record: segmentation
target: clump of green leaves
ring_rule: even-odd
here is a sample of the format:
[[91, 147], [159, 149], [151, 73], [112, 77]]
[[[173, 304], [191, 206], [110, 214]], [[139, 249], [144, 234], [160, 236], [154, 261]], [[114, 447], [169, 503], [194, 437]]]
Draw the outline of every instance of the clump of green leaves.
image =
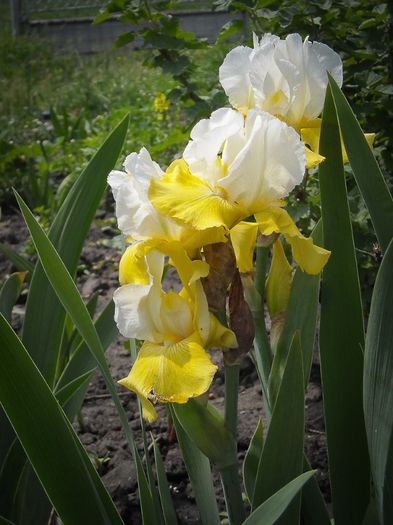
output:
[[143, 47], [150, 49], [144, 64], [150, 67], [159, 68], [165, 73], [170, 74], [175, 82], [168, 95], [171, 100], [183, 103], [186, 114], [186, 125], [188, 129], [192, 123], [201, 118], [208, 115], [212, 108], [218, 106], [223, 96], [221, 90], [215, 89], [208, 95], [201, 93], [195, 77], [196, 65], [189, 52], [207, 47], [206, 39], [198, 39], [194, 33], [184, 31], [180, 28], [178, 18], [169, 12], [176, 7], [177, 3], [169, 0], [163, 0], [156, 2], [142, 2], [138, 0], [111, 0], [96, 18], [94, 23], [100, 23], [115, 15], [123, 22], [130, 23], [130, 31], [120, 34], [113, 47], [118, 48], [135, 41]]

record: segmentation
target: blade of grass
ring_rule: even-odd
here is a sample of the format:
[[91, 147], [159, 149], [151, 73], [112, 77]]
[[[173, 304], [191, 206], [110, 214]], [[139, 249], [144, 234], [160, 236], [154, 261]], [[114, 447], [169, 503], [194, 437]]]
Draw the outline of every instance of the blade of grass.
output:
[[[291, 345], [276, 402], [273, 408], [272, 416], [264, 444], [262, 454], [259, 461], [251, 507], [255, 509], [291, 480], [303, 472], [304, 405], [304, 388], [303, 365], [299, 334], [297, 331]], [[300, 496], [289, 506], [279, 523], [293, 525], [299, 522], [300, 506]]]
[[300, 475], [296, 478], [288, 483], [263, 503], [244, 521], [243, 525], [272, 525], [278, 522], [279, 519], [305, 484], [307, 483], [314, 474], [315, 471], [310, 471]]
[[29, 261], [24, 257], [20, 255], [7, 245], [0, 243], [0, 252], [4, 254], [13, 264], [17, 269], [17, 270], [32, 273], [34, 269], [34, 264]]
[[91, 376], [95, 369], [93, 369], [76, 378], [66, 385], [60, 389], [56, 391], [56, 397], [62, 406], [66, 404], [89, 380]]
[[170, 492], [163, 462], [158, 445], [157, 444], [152, 435], [151, 437], [153, 444], [155, 461], [158, 484], [165, 525], [177, 525], [178, 521]]
[[393, 200], [377, 162], [365, 138], [362, 130], [348, 102], [333, 78], [328, 74], [330, 87], [345, 147], [353, 172], [355, 179], [369, 211], [371, 218], [379, 243], [382, 253], [386, 250], [393, 235]]
[[75, 525], [90, 522], [106, 524], [113, 523], [122, 524], [120, 517], [101, 481], [95, 471], [88, 471], [81, 455], [82, 448], [77, 446], [78, 439], [45, 381], [19, 339], [2, 315], [0, 315], [0, 348], [2, 349], [0, 363], [0, 401], [17, 434], [49, 497], [65, 525], [70, 524]]
[[326, 159], [319, 168], [324, 244], [332, 253], [329, 261], [324, 270], [321, 311], [320, 344], [320, 353], [329, 459], [329, 465], [335, 524], [361, 523], [369, 501], [370, 490], [369, 464], [362, 403], [363, 353], [364, 343], [363, 315], [354, 245], [344, 175], [338, 121], [329, 87], [325, 101], [321, 131], [320, 152]]
[[143, 525], [159, 525], [160, 522], [157, 519], [157, 515], [155, 511], [155, 508], [151, 493], [149, 488], [149, 484], [146, 477], [138, 451], [135, 449], [134, 453], [137, 473], [139, 496], [141, 511], [142, 515]]
[[196, 501], [202, 525], [220, 525], [221, 521], [219, 516], [212, 478], [210, 463], [208, 459], [191, 440], [179, 422], [172, 408], [171, 413], [178, 441], [191, 483]]
[[379, 518], [382, 525], [391, 523], [393, 513], [393, 350], [393, 301], [393, 241], [391, 241], [382, 261], [377, 277], [373, 293], [365, 347], [364, 384], [364, 407], [370, 459]]
[[14, 498], [21, 472], [26, 462], [26, 457], [18, 438], [15, 438], [11, 445], [9, 447], [8, 452], [3, 462], [0, 472], [0, 513], [4, 516], [10, 519], [14, 519], [13, 511], [14, 509]]
[[259, 461], [263, 450], [263, 433], [262, 420], [260, 419], [249, 445], [243, 464], [243, 480], [246, 493], [250, 502], [252, 502], [252, 496], [253, 496]]
[[24, 272], [18, 272], [10, 275], [3, 285], [0, 290], [0, 311], [9, 322], [11, 321], [12, 310], [20, 294], [24, 280], [25, 274]]
[[1, 516], [0, 517], [0, 525], [17, 525], [15, 524], [9, 520]]
[[[88, 372], [96, 368], [98, 363], [83, 340], [80, 345], [76, 348], [64, 369], [62, 374], [55, 388], [56, 391], [64, 387], [71, 382], [81, 374]], [[102, 344], [104, 351], [109, 346], [118, 332], [114, 319], [114, 304], [111, 299], [105, 307], [97, 319], [94, 324]], [[70, 420], [72, 421], [81, 408], [88, 386], [88, 379], [83, 386], [78, 390], [72, 398], [67, 401], [63, 408]]]

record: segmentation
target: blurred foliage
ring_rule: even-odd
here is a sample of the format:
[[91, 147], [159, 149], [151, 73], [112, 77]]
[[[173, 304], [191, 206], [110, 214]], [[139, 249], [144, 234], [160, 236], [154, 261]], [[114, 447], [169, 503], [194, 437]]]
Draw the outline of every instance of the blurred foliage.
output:
[[[124, 50], [91, 56], [82, 56], [76, 53], [65, 55], [55, 54], [46, 41], [29, 36], [22, 36], [13, 41], [10, 37], [0, 38], [0, 88], [2, 95], [0, 102], [0, 206], [13, 201], [12, 185], [22, 194], [33, 208], [56, 210], [74, 181], [113, 125], [127, 112], [131, 112], [131, 121], [123, 155], [146, 145], [155, 160], [166, 166], [186, 143], [190, 121], [186, 104], [177, 104], [168, 96], [177, 83], [170, 74], [163, 74], [158, 68], [145, 68], [144, 63], [148, 55], [146, 51], [129, 52]], [[202, 93], [207, 93], [212, 83], [217, 83], [217, 69], [226, 51], [215, 47], [209, 52], [202, 50], [193, 52], [193, 82]], [[157, 111], [157, 101], [166, 101], [164, 111]]]
[[217, 86], [213, 89], [207, 91], [198, 89], [198, 83], [195, 77], [196, 65], [190, 51], [208, 47], [207, 40], [198, 38], [194, 33], [184, 31], [180, 28], [179, 19], [170, 12], [179, 7], [179, 2], [167, 0], [152, 1], [132, 0], [111, 0], [95, 19], [94, 23], [100, 23], [112, 16], [118, 16], [120, 21], [130, 24], [130, 31], [120, 34], [113, 47], [118, 48], [133, 42], [136, 47], [148, 48], [150, 51], [143, 65], [155, 68], [159, 68], [165, 73], [171, 75], [174, 80], [175, 84], [168, 94], [168, 98], [174, 101], [183, 103], [187, 118], [187, 129], [199, 119], [207, 116], [214, 109], [226, 103], [222, 91]]
[[[130, 30], [118, 38], [115, 47], [122, 47], [129, 43], [140, 50], [130, 52], [129, 48], [94, 56], [55, 55], [46, 42], [29, 37], [21, 37], [13, 41], [5, 36], [0, 39], [0, 91], [0, 203], [10, 202], [10, 186], [15, 186], [34, 208], [55, 210], [79, 174], [115, 121], [131, 110], [131, 123], [124, 154], [146, 145], [155, 160], [165, 166], [183, 150], [192, 125], [216, 108], [229, 104], [218, 82], [218, 68], [229, 48], [240, 43], [251, 45], [252, 30], [260, 37], [267, 31], [283, 37], [292, 31], [327, 44], [340, 53], [344, 63], [344, 91], [363, 128], [376, 133], [375, 152], [390, 187], [393, 181], [393, 103], [393, 5], [386, 3], [372, 5], [366, 0], [298, 0], [216, 0], [210, 3], [212, 9], [229, 11], [235, 17], [222, 28], [215, 45], [182, 30], [177, 17], [169, 14], [184, 6], [180, 1], [111, 0], [95, 19], [96, 24], [114, 16], [130, 24]], [[368, 212], [347, 166], [348, 190], [362, 281], [366, 290], [373, 282], [380, 259]], [[319, 218], [319, 189], [317, 175], [311, 172], [290, 198], [288, 205], [304, 233], [309, 233]]]

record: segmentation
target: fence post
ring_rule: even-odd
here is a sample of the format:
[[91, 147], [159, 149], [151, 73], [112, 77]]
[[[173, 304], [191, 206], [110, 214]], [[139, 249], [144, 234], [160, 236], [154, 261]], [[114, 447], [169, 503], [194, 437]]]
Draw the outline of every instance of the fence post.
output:
[[18, 36], [21, 32], [22, 21], [21, 20], [22, 13], [21, 12], [21, 0], [10, 0], [11, 13], [12, 27], [12, 33], [13, 37], [14, 37]]

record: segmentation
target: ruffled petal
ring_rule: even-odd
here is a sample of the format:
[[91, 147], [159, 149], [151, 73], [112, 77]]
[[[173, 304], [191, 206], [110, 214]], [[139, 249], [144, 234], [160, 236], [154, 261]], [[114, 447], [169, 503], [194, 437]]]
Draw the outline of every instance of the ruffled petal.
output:
[[226, 56], [223, 63], [219, 69], [219, 79], [222, 86], [229, 99], [232, 106], [245, 113], [250, 108], [254, 107], [254, 98], [253, 91], [249, 76], [251, 59], [254, 53], [253, 49], [243, 46], [238, 46], [229, 52]]
[[263, 235], [269, 235], [273, 233], [282, 233], [289, 244], [291, 245], [293, 257], [301, 269], [308, 274], [317, 274], [323, 269], [329, 258], [331, 252], [315, 245], [314, 244], [312, 238], [304, 238], [288, 214], [284, 209], [277, 207], [271, 207], [255, 215], [256, 220]]
[[211, 383], [217, 368], [211, 361], [205, 349], [194, 339], [190, 337], [172, 345], [166, 346], [145, 342], [139, 352], [136, 360], [127, 378], [121, 380], [121, 384], [132, 391], [141, 392], [146, 398], [150, 397], [162, 402], [186, 403], [190, 398], [198, 396], [207, 391]]
[[[201, 277], [206, 277], [209, 271], [209, 266], [206, 262], [199, 260], [191, 260], [181, 243], [177, 241], [167, 241], [160, 239], [150, 239], [152, 240], [138, 242], [133, 244], [127, 248], [120, 261], [119, 268], [119, 276], [120, 284], [132, 284], [145, 285], [150, 282], [150, 273], [147, 266], [146, 256], [153, 251], [159, 252], [163, 255], [169, 256], [171, 264], [175, 267], [184, 286], [188, 286]], [[161, 281], [162, 270], [159, 278]]]
[[142, 407], [142, 415], [145, 420], [150, 423], [155, 421], [157, 418], [157, 413], [152, 402], [148, 398], [146, 394], [138, 390], [135, 385], [129, 382], [128, 377], [118, 381], [119, 384], [123, 386], [137, 395]]
[[139, 153], [131, 153], [126, 159], [124, 165], [128, 172], [112, 171], [108, 177], [108, 183], [111, 187], [116, 203], [116, 214], [119, 228], [125, 236], [129, 236], [135, 240], [142, 240], [154, 237], [166, 237], [179, 238], [182, 232], [182, 227], [170, 219], [157, 213], [148, 198], [147, 191], [150, 181], [160, 176], [164, 173], [151, 158], [146, 149], [142, 148]]
[[[245, 124], [245, 144], [228, 167], [228, 175], [218, 181], [219, 185], [225, 189], [230, 199], [248, 210], [248, 215], [255, 213], [267, 206], [273, 201], [287, 196], [294, 187], [301, 182], [304, 176], [306, 162], [305, 159], [304, 146], [295, 130], [283, 122], [268, 113], [250, 109]], [[230, 150], [232, 138], [227, 141], [226, 149]], [[226, 150], [223, 151], [223, 161], [226, 162]]]
[[256, 223], [242, 221], [235, 226], [230, 231], [230, 236], [236, 259], [238, 268], [241, 273], [251, 272], [253, 268], [253, 256], [258, 230], [258, 224]]
[[220, 194], [218, 190], [212, 189], [207, 183], [192, 175], [184, 161], [178, 161], [159, 181], [152, 180], [149, 190], [149, 196], [152, 203], [159, 212], [191, 226], [199, 230], [215, 227], [225, 226], [229, 228], [243, 216], [244, 212], [239, 205], [226, 199], [225, 193]]
[[[225, 142], [229, 137], [237, 134], [243, 129], [244, 123], [244, 117], [238, 112], [229, 108], [220, 108], [212, 113], [210, 118], [199, 121], [193, 128], [191, 132], [191, 139], [183, 152], [183, 157], [186, 162], [191, 173], [206, 182], [214, 185], [218, 179], [223, 175], [223, 166], [218, 161], [217, 155], [221, 152]], [[170, 172], [171, 166], [168, 169]]]
[[146, 286], [136, 285], [128, 285], [122, 286], [115, 291], [113, 297], [115, 305], [115, 321], [121, 334], [125, 337], [130, 338], [134, 338], [143, 340], [148, 339], [155, 342], [160, 342], [164, 339], [157, 329], [155, 319], [159, 313], [155, 311], [156, 307], [160, 308], [160, 289], [157, 289], [152, 283]]

